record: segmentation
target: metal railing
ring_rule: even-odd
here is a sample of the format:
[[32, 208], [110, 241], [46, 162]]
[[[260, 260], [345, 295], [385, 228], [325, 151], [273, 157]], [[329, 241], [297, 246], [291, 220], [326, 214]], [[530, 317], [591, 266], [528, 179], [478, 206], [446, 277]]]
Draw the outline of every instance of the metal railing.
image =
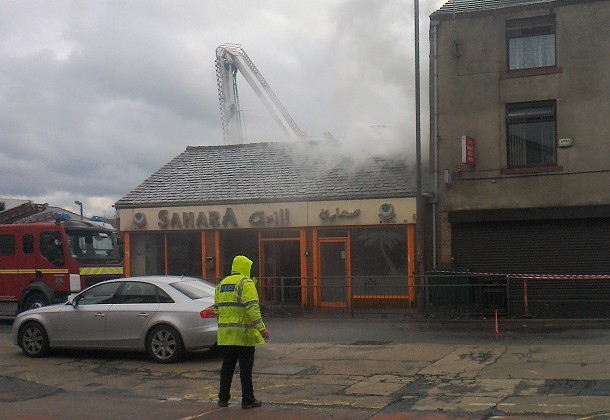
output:
[[375, 315], [382, 316], [400, 316], [412, 318], [478, 318], [492, 315], [515, 318], [610, 318], [610, 276], [547, 276], [465, 273], [433, 273], [421, 277], [409, 276], [365, 276], [312, 278], [282, 277], [262, 279], [259, 285], [259, 295], [264, 312], [272, 316], [297, 316], [311, 314], [339, 314], [354, 317]]

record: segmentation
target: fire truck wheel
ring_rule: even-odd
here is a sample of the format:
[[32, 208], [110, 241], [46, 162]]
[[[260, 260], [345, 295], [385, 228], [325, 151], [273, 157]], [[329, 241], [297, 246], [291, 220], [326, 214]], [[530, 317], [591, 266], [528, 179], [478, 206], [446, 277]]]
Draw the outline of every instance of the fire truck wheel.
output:
[[33, 292], [24, 300], [23, 311], [27, 310], [41, 307], [45, 306], [49, 304], [48, 300], [44, 294], [39, 292]]
[[157, 362], [162, 363], [172, 363], [180, 359], [184, 356], [185, 351], [182, 339], [177, 330], [168, 325], [159, 325], [155, 327], [148, 333], [146, 343], [147, 351], [152, 358]]
[[31, 321], [24, 324], [19, 331], [18, 340], [19, 347], [21, 348], [23, 353], [27, 356], [35, 358], [45, 356], [49, 351], [50, 347], [47, 333], [43, 326], [37, 322]]

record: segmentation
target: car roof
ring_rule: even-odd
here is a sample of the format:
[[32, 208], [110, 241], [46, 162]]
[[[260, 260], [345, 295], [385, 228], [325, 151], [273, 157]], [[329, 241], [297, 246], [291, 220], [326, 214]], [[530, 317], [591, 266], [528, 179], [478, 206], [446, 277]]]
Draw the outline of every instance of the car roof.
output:
[[213, 286], [215, 284], [207, 280], [195, 277], [190, 276], [174, 275], [146, 275], [144, 276], [137, 276], [113, 279], [108, 281], [124, 282], [129, 281], [144, 282], [148, 282], [167, 285], [177, 282], [184, 281], [202, 281]]
[[177, 281], [192, 280], [202, 281], [203, 279], [191, 276], [177, 275], [146, 275], [144, 276], [140, 276], [126, 277], [120, 280], [149, 281], [156, 282], [165, 283], [169, 284]]

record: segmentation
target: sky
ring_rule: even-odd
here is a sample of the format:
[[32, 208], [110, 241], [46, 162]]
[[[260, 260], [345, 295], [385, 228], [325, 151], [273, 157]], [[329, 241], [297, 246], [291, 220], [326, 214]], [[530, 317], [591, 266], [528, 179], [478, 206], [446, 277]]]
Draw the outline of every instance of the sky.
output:
[[[215, 68], [215, 49], [225, 43], [240, 44], [308, 139], [323, 141], [331, 135], [351, 146], [347, 149], [376, 154], [403, 147], [415, 160], [415, 58], [414, 2], [410, 0], [224, 0], [1, 0], [0, 5], [0, 198], [26, 199], [80, 213], [76, 200], [82, 202], [85, 216], [114, 216], [113, 204], [189, 146], [224, 145]], [[238, 76], [238, 89], [245, 130], [245, 142], [287, 141], [280, 128], [243, 77]], [[429, 15], [446, 0], [419, 0], [422, 148], [428, 149], [428, 93]]]

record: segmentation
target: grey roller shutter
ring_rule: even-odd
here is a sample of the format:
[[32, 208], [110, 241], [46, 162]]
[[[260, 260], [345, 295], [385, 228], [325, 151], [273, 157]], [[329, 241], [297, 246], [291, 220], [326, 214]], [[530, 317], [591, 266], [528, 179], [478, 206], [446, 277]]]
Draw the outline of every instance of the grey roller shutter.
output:
[[454, 269], [484, 272], [575, 274], [610, 274], [610, 218], [534, 220], [500, 221], [458, 222], [452, 224], [452, 252]]

